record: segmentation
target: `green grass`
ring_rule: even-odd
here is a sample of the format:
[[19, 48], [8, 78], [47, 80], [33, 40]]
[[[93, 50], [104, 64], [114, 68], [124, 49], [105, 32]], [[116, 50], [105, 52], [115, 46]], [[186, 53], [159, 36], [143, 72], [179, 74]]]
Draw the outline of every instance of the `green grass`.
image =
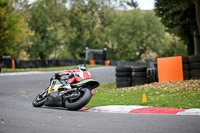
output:
[[[35, 71], [58, 71], [67, 70], [74, 69], [78, 66], [73, 65], [75, 66], [67, 66], [55, 67], [51, 67], [37, 68], [31, 68], [23, 69], [25, 68], [21, 69], [13, 69], [15, 70], [8, 68], [2, 68], [1, 74], [2, 73], [16, 72], [20, 72]], [[99, 67], [104, 66], [102, 65], [87, 65], [88, 68]]]
[[[127, 88], [122, 88], [116, 89], [115, 83], [111, 83], [102, 85], [96, 89], [96, 93], [95, 95], [90, 102], [86, 107], [104, 106], [107, 105], [136, 105], [147, 106], [160, 107], [177, 108], [181, 108], [185, 109], [192, 108], [200, 108], [200, 80], [189, 80], [185, 81], [175, 82], [155, 83], [138, 86]], [[144, 94], [146, 94], [147, 100], [147, 102], [142, 102], [143, 93]]]

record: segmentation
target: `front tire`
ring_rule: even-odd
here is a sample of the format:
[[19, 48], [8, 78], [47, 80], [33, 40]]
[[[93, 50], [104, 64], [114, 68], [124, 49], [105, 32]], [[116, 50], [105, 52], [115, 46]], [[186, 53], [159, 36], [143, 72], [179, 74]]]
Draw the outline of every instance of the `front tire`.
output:
[[84, 107], [90, 100], [92, 96], [91, 91], [89, 89], [85, 88], [83, 88], [80, 92], [81, 94], [79, 98], [75, 101], [74, 100], [66, 99], [65, 103], [65, 107], [69, 110], [75, 111], [80, 109]]
[[39, 107], [43, 106], [47, 97], [48, 96], [43, 97], [45, 98], [41, 97], [41, 94], [39, 94], [33, 99], [32, 104], [34, 107]]

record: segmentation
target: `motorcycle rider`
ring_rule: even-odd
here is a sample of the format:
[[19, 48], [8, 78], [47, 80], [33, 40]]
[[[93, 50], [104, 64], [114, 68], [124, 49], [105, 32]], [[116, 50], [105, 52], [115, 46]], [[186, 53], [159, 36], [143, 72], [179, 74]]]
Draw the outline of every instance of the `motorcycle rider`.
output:
[[60, 72], [56, 74], [56, 77], [61, 77], [65, 75], [68, 75], [68, 79], [65, 80], [66, 83], [63, 83], [66, 85], [62, 88], [71, 89], [71, 84], [74, 83], [72, 82], [77, 83], [83, 80], [90, 78], [92, 78], [92, 76], [88, 70], [87, 72], [87, 68], [85, 64], [80, 64], [80, 66], [79, 64], [75, 70], [65, 70]]

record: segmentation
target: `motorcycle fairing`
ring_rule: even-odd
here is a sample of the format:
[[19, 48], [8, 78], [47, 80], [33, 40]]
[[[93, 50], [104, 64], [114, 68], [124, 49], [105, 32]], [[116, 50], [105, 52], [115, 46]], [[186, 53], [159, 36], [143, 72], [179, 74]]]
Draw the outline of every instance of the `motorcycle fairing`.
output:
[[53, 81], [52, 79], [50, 86], [49, 86], [47, 94], [48, 94], [47, 98], [45, 102], [45, 106], [50, 106], [59, 107], [63, 106], [62, 104], [62, 100], [60, 96], [59, 98], [59, 95], [58, 88], [64, 85], [59, 81], [60, 80], [55, 79]]
[[56, 80], [52, 80], [50, 87], [49, 85], [48, 94], [50, 94], [52, 92], [57, 92], [59, 87], [63, 86], [63, 85], [59, 80], [55, 79]]
[[98, 82], [93, 79], [85, 79], [87, 80], [83, 80], [77, 83], [73, 84], [72, 83], [72, 87], [79, 88], [79, 87], [83, 87], [83, 86], [91, 90], [99, 86], [100, 84]]
[[59, 97], [59, 92], [57, 91], [55, 92], [51, 92], [50, 95], [49, 93], [45, 102], [45, 106], [61, 107], [63, 106], [61, 97]]

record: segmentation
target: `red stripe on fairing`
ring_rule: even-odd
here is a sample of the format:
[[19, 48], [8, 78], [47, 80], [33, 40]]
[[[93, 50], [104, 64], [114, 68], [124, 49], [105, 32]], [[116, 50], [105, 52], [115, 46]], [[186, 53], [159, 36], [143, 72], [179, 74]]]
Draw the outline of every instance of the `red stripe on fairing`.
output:
[[168, 108], [154, 107], [145, 107], [147, 108], [143, 108], [132, 110], [128, 113], [140, 113], [155, 114], [176, 114], [176, 113], [185, 111], [187, 109], [180, 109], [172, 108]]

